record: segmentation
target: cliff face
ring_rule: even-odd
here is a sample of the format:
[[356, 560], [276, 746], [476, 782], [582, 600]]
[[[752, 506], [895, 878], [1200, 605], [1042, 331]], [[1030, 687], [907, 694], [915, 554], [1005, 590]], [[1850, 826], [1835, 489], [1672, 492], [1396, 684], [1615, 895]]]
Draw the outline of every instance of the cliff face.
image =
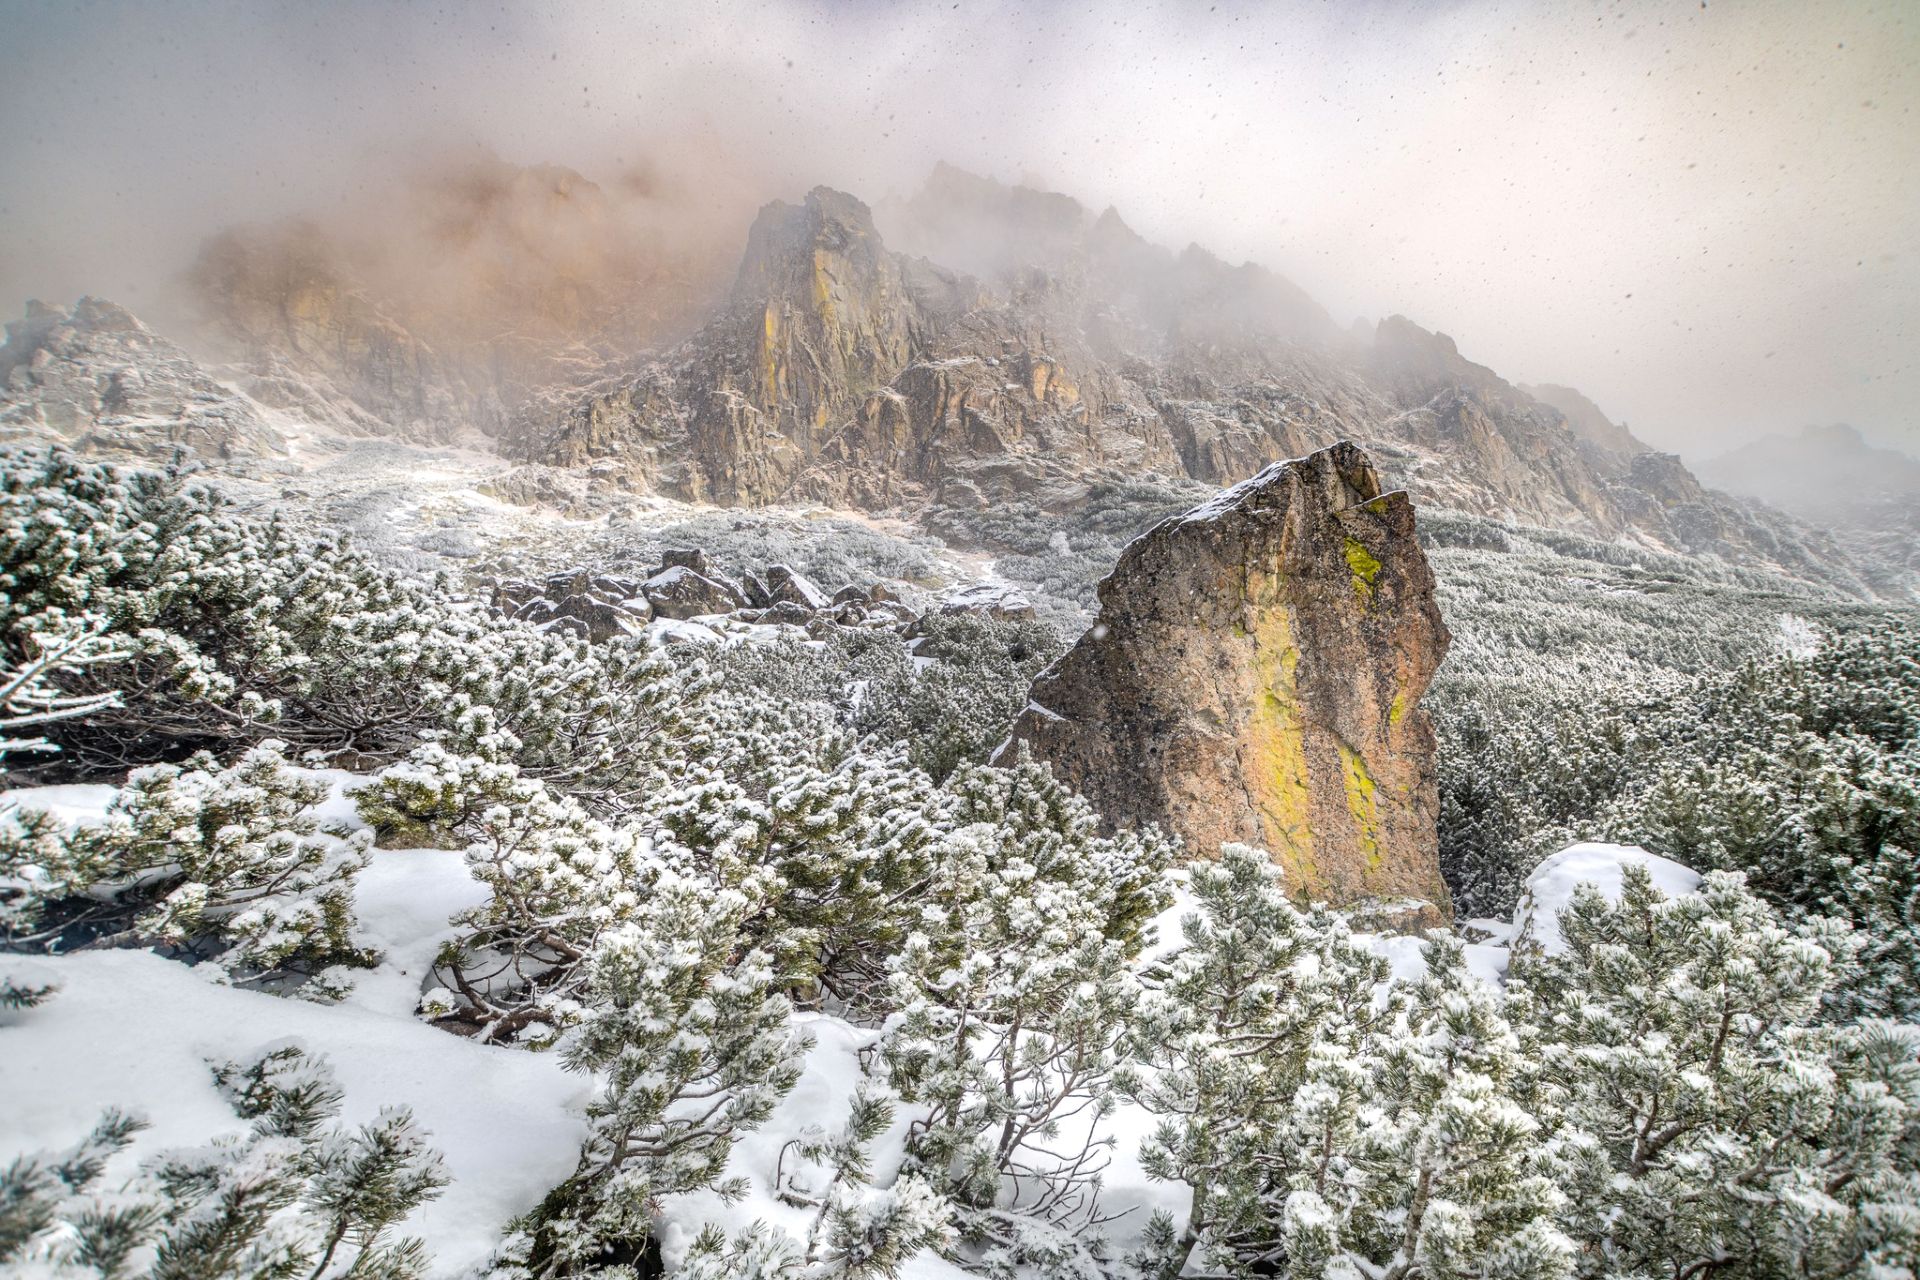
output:
[[[870, 509], [908, 509], [927, 502], [979, 507], [1010, 501], [1069, 504], [1092, 483], [1152, 471], [1229, 484], [1271, 464], [1347, 438], [1365, 444], [1387, 479], [1425, 504], [1738, 560], [1830, 580], [1843, 558], [1819, 535], [1700, 489], [1678, 498], [1669, 476], [1635, 468], [1639, 445], [1575, 393], [1553, 391], [1572, 416], [1461, 356], [1451, 339], [1394, 316], [1369, 329], [1343, 331], [1297, 287], [1255, 265], [1229, 266], [1194, 246], [1176, 255], [1140, 239], [1110, 209], [1095, 218], [1067, 197], [994, 183], [942, 166], [922, 192], [875, 215], [852, 196], [817, 188], [800, 207], [774, 203], [760, 213], [725, 310], [689, 339], [631, 375], [529, 400], [512, 415], [503, 447], [527, 460], [590, 466], [630, 487], [722, 503], [817, 501]], [[880, 223], [920, 256], [889, 250]]]
[[1404, 492], [1382, 493], [1378, 474], [1362, 450], [1344, 442], [1297, 461], [1274, 465], [1195, 510], [1165, 522], [1132, 544], [1099, 589], [1099, 618], [1073, 649], [1038, 678], [1001, 758], [1026, 744], [1091, 799], [1110, 822], [1160, 825], [1184, 838], [1197, 856], [1211, 856], [1224, 840], [1263, 846], [1286, 868], [1289, 887], [1304, 896], [1345, 904], [1370, 899], [1422, 899], [1444, 912], [1447, 896], [1438, 868], [1433, 729], [1419, 703], [1449, 645], [1426, 560], [1415, 538], [1412, 503]]
[[987, 510], [1007, 502], [1067, 511], [1098, 485], [1151, 472], [1224, 485], [1342, 439], [1362, 443], [1388, 481], [1428, 505], [1764, 567], [1858, 591], [1872, 590], [1842, 546], [1776, 512], [1704, 489], [1674, 460], [1653, 455], [1573, 390], [1517, 387], [1461, 355], [1452, 340], [1399, 317], [1343, 330], [1297, 286], [1253, 264], [1228, 265], [1194, 245], [1176, 253], [1144, 241], [1111, 209], [1095, 216], [1068, 197], [938, 168], [920, 193], [875, 212], [851, 196], [824, 188], [760, 210], [726, 292], [710, 287], [712, 227], [690, 241], [643, 188], [618, 200], [570, 170], [479, 162], [426, 176], [384, 206], [396, 228], [372, 246], [303, 224], [228, 233], [209, 241], [191, 277], [226, 378], [257, 402], [339, 430], [444, 439], [477, 428], [515, 459], [591, 472], [595, 486], [736, 506], [801, 501], [874, 511]]
[[295, 410], [338, 427], [445, 436], [469, 423], [484, 430], [497, 427], [501, 416], [497, 398], [467, 384], [457, 369], [350, 280], [331, 241], [314, 226], [296, 225], [265, 231], [227, 231], [203, 246], [190, 279], [224, 353], [235, 358], [245, 390], [263, 403]]
[[1568, 428], [1582, 444], [1594, 465], [1610, 474], [1619, 474], [1629, 469], [1633, 458], [1652, 449], [1631, 432], [1624, 423], [1614, 423], [1597, 404], [1576, 389], [1554, 384], [1524, 385], [1519, 388], [1540, 402], [1560, 412], [1564, 417]]
[[227, 459], [276, 452], [283, 443], [252, 402], [220, 383], [177, 346], [153, 333], [121, 306], [87, 296], [69, 310], [30, 301], [23, 319], [6, 325], [6, 342], [0, 346], [0, 438], [30, 439], [166, 461], [180, 449], [207, 459]]

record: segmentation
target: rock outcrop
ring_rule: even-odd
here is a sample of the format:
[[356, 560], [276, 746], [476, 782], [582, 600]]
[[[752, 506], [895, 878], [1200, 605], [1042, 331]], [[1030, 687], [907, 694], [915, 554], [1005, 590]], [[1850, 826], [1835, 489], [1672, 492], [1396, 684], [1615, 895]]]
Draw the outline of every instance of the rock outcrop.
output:
[[1529, 385], [1521, 384], [1519, 389], [1545, 405], [1558, 411], [1564, 416], [1567, 427], [1581, 443], [1589, 459], [1597, 468], [1610, 475], [1618, 476], [1628, 471], [1634, 456], [1650, 451], [1650, 447], [1636, 437], [1624, 423], [1616, 423], [1594, 402], [1576, 389], [1556, 384]]
[[1278, 463], [1193, 511], [1170, 519], [1133, 542], [1100, 588], [1097, 622], [1064, 657], [1039, 676], [1000, 759], [1027, 745], [1091, 799], [1111, 824], [1161, 824], [1206, 857], [1228, 840], [1264, 847], [1282, 864], [1292, 891], [1342, 904], [1419, 898], [1444, 913], [1448, 896], [1438, 868], [1434, 731], [1419, 703], [1449, 645], [1428, 564], [1415, 538], [1413, 505], [1405, 492], [1383, 493], [1378, 473], [1364, 451], [1344, 441], [1300, 460]]
[[356, 191], [321, 222], [299, 220], [229, 229], [207, 240], [186, 279], [203, 327], [195, 338], [230, 361], [248, 394], [333, 428], [445, 439], [472, 428], [491, 433], [525, 397], [545, 388], [589, 383], [637, 353], [687, 335], [713, 311], [737, 252], [734, 222], [689, 219], [674, 195], [632, 170], [606, 189], [561, 165], [517, 166], [481, 152], [433, 157]]
[[746, 606], [745, 596], [730, 584], [709, 576], [687, 565], [670, 563], [643, 583], [640, 588], [655, 616], [679, 620], [730, 612]]
[[0, 435], [54, 442], [163, 461], [181, 450], [208, 460], [255, 456], [279, 451], [284, 443], [252, 402], [217, 380], [178, 346], [155, 334], [124, 308], [97, 298], [83, 297], [70, 311], [37, 301], [28, 302], [24, 319], [6, 325], [6, 342], [0, 346]]
[[447, 438], [469, 424], [485, 430], [497, 427], [502, 411], [489, 389], [470, 387], [457, 368], [350, 281], [331, 241], [314, 226], [296, 224], [267, 230], [227, 231], [205, 243], [189, 277], [219, 345], [233, 356], [252, 396], [338, 429], [383, 430], [405, 435]]
[[[831, 593], [786, 564], [771, 564], [758, 573], [729, 574], [698, 548], [672, 547], [662, 549], [658, 564], [643, 577], [582, 567], [538, 578], [498, 578], [491, 582], [490, 603], [499, 614], [598, 643], [648, 632], [649, 624], [661, 624], [660, 634], [665, 640], [716, 639], [720, 629], [790, 627], [817, 639], [845, 630], [891, 631], [912, 643], [928, 634], [930, 619], [969, 615], [997, 622], [1031, 622], [1035, 611], [1023, 595], [1007, 585], [974, 585], [931, 600], [919, 589], [883, 582], [844, 585]], [[919, 602], [920, 608], [901, 598], [903, 590]]]
[[523, 579], [506, 579], [495, 583], [491, 599], [495, 610], [546, 630], [566, 632], [597, 643], [619, 636], [637, 634], [654, 615], [641, 583], [629, 577], [576, 571], [551, 575], [539, 583]]

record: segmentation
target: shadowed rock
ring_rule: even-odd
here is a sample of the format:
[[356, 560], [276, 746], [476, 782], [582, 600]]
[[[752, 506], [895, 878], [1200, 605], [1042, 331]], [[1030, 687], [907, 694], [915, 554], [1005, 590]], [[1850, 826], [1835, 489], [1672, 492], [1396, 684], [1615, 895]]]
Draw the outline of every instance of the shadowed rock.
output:
[[1162, 824], [1204, 856], [1231, 840], [1265, 847], [1284, 867], [1292, 891], [1339, 904], [1418, 897], [1444, 913], [1448, 897], [1438, 869], [1433, 730], [1419, 703], [1449, 645], [1406, 493], [1382, 493], [1378, 475], [1363, 450], [1343, 442], [1299, 460], [1277, 463], [1192, 512], [1168, 520], [1133, 543], [1100, 588], [1098, 621], [1067, 654], [1041, 675], [999, 758], [1008, 758], [1022, 741], [1089, 797], [1112, 824]]

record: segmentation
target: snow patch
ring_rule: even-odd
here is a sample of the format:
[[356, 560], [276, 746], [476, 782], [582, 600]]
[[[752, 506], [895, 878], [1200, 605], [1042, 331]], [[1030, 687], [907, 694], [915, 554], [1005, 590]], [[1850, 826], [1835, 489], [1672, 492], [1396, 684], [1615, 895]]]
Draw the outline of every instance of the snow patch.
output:
[[1624, 883], [1624, 867], [1645, 866], [1650, 870], [1654, 886], [1669, 897], [1695, 892], [1702, 877], [1687, 867], [1639, 847], [1597, 842], [1583, 842], [1569, 847], [1545, 859], [1529, 877], [1513, 918], [1513, 937], [1531, 936], [1549, 955], [1565, 950], [1557, 916], [1572, 900], [1575, 889], [1582, 883], [1592, 884], [1611, 900], [1618, 900]]
[[372, 1121], [382, 1106], [407, 1105], [447, 1162], [451, 1185], [399, 1226], [400, 1233], [421, 1235], [434, 1258], [435, 1276], [457, 1276], [482, 1261], [498, 1243], [503, 1223], [528, 1209], [572, 1171], [586, 1127], [581, 1117], [590, 1082], [564, 1071], [557, 1056], [475, 1044], [402, 1015], [380, 1012], [353, 1002], [331, 1007], [216, 985], [191, 967], [146, 952], [102, 951], [35, 960], [35, 977], [49, 977], [62, 988], [52, 1000], [0, 1031], [1, 1154], [63, 1148], [80, 1139], [109, 1105], [137, 1111], [153, 1123], [108, 1172], [108, 1186], [132, 1170], [142, 1157], [172, 1146], [193, 1146], [245, 1128], [213, 1086], [208, 1060], [240, 1059], [268, 1044], [290, 1040], [329, 1059], [345, 1092], [341, 1121], [352, 1126]]

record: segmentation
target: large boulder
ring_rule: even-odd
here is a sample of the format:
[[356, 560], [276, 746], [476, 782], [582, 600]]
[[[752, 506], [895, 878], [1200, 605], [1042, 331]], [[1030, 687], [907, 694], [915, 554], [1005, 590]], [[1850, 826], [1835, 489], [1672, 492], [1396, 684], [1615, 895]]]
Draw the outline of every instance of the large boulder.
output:
[[1433, 575], [1415, 538], [1413, 506], [1404, 492], [1382, 493], [1378, 474], [1362, 449], [1345, 442], [1274, 466], [1135, 540], [1100, 587], [1098, 621], [1065, 656], [1040, 675], [999, 759], [1010, 758], [1023, 742], [1092, 800], [1110, 824], [1161, 824], [1204, 857], [1229, 840], [1265, 847], [1284, 868], [1289, 886], [1300, 895], [1341, 904], [1417, 899], [1448, 910], [1437, 857], [1435, 735], [1420, 702], [1450, 642], [1435, 602]]
[[704, 575], [682, 563], [666, 568], [641, 584], [641, 592], [651, 606], [655, 616], [679, 620], [731, 612], [747, 603], [744, 596], [729, 584]]
[[791, 603], [811, 611], [819, 611], [830, 607], [833, 601], [825, 592], [805, 576], [783, 564], [775, 564], [768, 568], [765, 575], [765, 588], [772, 604]]

